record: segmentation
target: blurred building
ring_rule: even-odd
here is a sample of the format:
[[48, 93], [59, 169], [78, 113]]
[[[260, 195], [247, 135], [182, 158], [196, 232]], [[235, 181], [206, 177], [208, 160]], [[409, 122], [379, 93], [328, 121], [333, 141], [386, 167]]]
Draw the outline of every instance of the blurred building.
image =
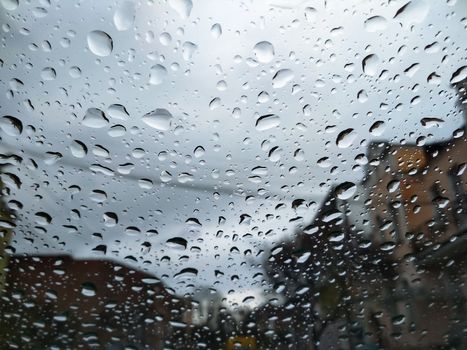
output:
[[[289, 304], [294, 306], [281, 317], [290, 320], [290, 328], [294, 341], [308, 339], [307, 344], [295, 348], [371, 349], [375, 348], [394, 349], [467, 349], [467, 270], [466, 266], [467, 254], [467, 175], [465, 171], [467, 156], [467, 140], [463, 130], [458, 130], [455, 137], [447, 142], [422, 147], [410, 145], [393, 145], [383, 142], [369, 145], [366, 178], [354, 188], [348, 183], [346, 192], [352, 195], [342, 195], [342, 188], [334, 188], [323, 202], [313, 222], [296, 235], [294, 239], [275, 248], [266, 265], [266, 269], [277, 293], [285, 296], [287, 303], [280, 308], [282, 314]], [[258, 319], [270, 321], [274, 315], [264, 306], [258, 313]], [[302, 324], [306, 313], [310, 314], [310, 328]]]
[[153, 276], [110, 261], [100, 260], [76, 260], [68, 256], [12, 256], [9, 261], [4, 291], [1, 295], [0, 343], [7, 344], [9, 348], [54, 348], [145, 349], [185, 348], [183, 338], [189, 335], [189, 327], [191, 320], [191, 302], [186, 299], [180, 299], [169, 293], [160, 281]]

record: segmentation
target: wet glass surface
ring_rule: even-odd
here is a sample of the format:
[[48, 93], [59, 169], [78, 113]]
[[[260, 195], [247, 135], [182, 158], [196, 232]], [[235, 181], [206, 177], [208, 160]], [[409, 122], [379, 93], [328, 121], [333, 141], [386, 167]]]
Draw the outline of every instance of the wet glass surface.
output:
[[0, 349], [399, 349], [467, 349], [467, 223], [467, 140], [465, 135], [467, 84], [467, 3], [463, 0], [259, 0], [75, 1], [53, 0], [0, 0], [0, 164], [1, 190], [0, 227]]

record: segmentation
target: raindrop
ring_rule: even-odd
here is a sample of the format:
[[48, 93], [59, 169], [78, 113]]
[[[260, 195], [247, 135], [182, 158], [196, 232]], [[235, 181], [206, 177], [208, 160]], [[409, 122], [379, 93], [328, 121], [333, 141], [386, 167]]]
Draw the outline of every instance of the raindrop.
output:
[[71, 66], [69, 70], [69, 74], [72, 78], [76, 79], [80, 77], [82, 73], [80, 68], [76, 66]]
[[193, 5], [192, 1], [190, 0], [169, 0], [169, 4], [179, 15], [182, 19], [187, 19], [190, 15]]
[[400, 8], [396, 13], [394, 19], [398, 20], [401, 24], [405, 26], [409, 26], [416, 23], [420, 23], [424, 21], [429, 12], [430, 7], [427, 1], [423, 0], [413, 0], [415, 1], [410, 1]]
[[149, 83], [152, 85], [159, 85], [163, 83], [167, 76], [168, 75], [167, 70], [164, 66], [163, 66], [159, 64], [152, 66], [150, 69], [150, 76]]
[[108, 120], [105, 115], [103, 111], [97, 108], [89, 108], [86, 112], [84, 117], [82, 121], [82, 124], [87, 127], [94, 128], [102, 128], [108, 125]]
[[129, 114], [125, 107], [126, 106], [124, 106], [120, 104], [113, 104], [108, 107], [107, 112], [107, 113], [111, 118], [121, 120], [128, 120], [129, 118]]
[[274, 114], [267, 114], [269, 115], [264, 115], [257, 119], [256, 124], [256, 129], [259, 131], [263, 131], [271, 129], [276, 127], [280, 125], [280, 117]]
[[381, 136], [384, 132], [386, 128], [386, 125], [384, 121], [377, 121], [373, 123], [369, 130], [372, 135], [375, 136]]
[[167, 245], [172, 248], [185, 249], [187, 248], [188, 242], [187, 240], [181, 237], [173, 237], [175, 238], [171, 238], [166, 241]]
[[97, 203], [101, 203], [105, 201], [107, 198], [107, 193], [101, 190], [94, 190], [91, 192], [90, 199], [93, 201]]
[[384, 31], [387, 27], [387, 21], [384, 17], [380, 16], [374, 16], [369, 18], [364, 22], [364, 24], [365, 30], [369, 32], [375, 32]]
[[142, 117], [142, 121], [147, 125], [153, 128], [161, 131], [165, 131], [169, 129], [171, 125], [172, 115], [168, 110], [161, 108], [148, 113]]
[[217, 39], [218, 38], [222, 35], [222, 29], [220, 24], [219, 23], [215, 23], [211, 28], [211, 33], [213, 37]]
[[81, 158], [85, 157], [87, 153], [87, 149], [86, 145], [82, 142], [74, 139], [70, 146], [70, 150], [73, 156], [77, 158]]
[[103, 214], [103, 217], [105, 226], [110, 227], [117, 225], [118, 221], [118, 217], [116, 213], [112, 212], [107, 212]]
[[35, 222], [39, 225], [43, 226], [48, 225], [52, 222], [52, 218], [48, 213], [42, 212], [37, 212], [35, 215]]
[[272, 80], [273, 89], [274, 88], [283, 88], [289, 82], [294, 78], [294, 74], [292, 70], [288, 69], [282, 69], [278, 71], [277, 71], [274, 76]]
[[108, 34], [100, 30], [96, 30], [89, 33], [87, 37], [87, 41], [88, 47], [92, 53], [98, 56], [104, 57], [110, 55], [113, 49], [113, 40]]
[[357, 188], [355, 184], [352, 182], [344, 182], [342, 183], [336, 187], [335, 192], [337, 197], [342, 200], [346, 200], [352, 197], [355, 193]]
[[254, 46], [253, 51], [258, 61], [262, 63], [268, 63], [273, 60], [275, 54], [273, 45], [269, 42], [267, 41], [263, 41], [259, 42]]
[[43, 69], [41, 73], [41, 78], [47, 81], [50, 81], [55, 79], [56, 77], [56, 72], [54, 68], [50, 67], [47, 67]]
[[420, 120], [421, 125], [426, 128], [436, 127], [440, 127], [444, 122], [444, 120], [440, 118], [434, 117], [425, 117]]
[[398, 189], [400, 185], [400, 181], [398, 180], [393, 180], [389, 182], [387, 186], [387, 189], [389, 193], [394, 193]]
[[339, 133], [336, 139], [336, 143], [339, 148], [346, 148], [350, 147], [353, 143], [357, 136], [357, 134], [354, 130], [353, 128], [348, 128]]
[[341, 242], [345, 237], [345, 236], [344, 232], [333, 232], [329, 237], [329, 241], [332, 242], [336, 243], [337, 242]]
[[268, 156], [270, 161], [275, 162], [279, 161], [281, 157], [282, 151], [281, 147], [275, 146], [269, 152]]
[[119, 6], [115, 12], [113, 17], [113, 21], [115, 26], [118, 31], [124, 31], [130, 29], [133, 25], [135, 18], [135, 10], [134, 3], [129, 1], [125, 1]]
[[1, 4], [6, 10], [11, 11], [15, 10], [18, 8], [19, 4], [19, 0], [1, 0], [0, 2]]
[[172, 38], [170, 34], [166, 32], [164, 32], [160, 34], [159, 39], [160, 43], [165, 46], [168, 46], [171, 42]]
[[306, 7], [304, 11], [305, 17], [308, 22], [313, 22], [316, 20], [317, 16], [317, 11], [315, 8], [311, 7]]
[[3, 132], [10, 136], [14, 137], [18, 136], [22, 133], [23, 127], [22, 122], [18, 119], [12, 116], [3, 116], [0, 120], [0, 127]]
[[205, 153], [205, 149], [201, 146], [197, 146], [194, 151], [194, 155], [197, 159], [198, 158], [202, 157]]
[[452, 84], [458, 83], [466, 79], [467, 77], [467, 66], [464, 66], [455, 71], [451, 77], [450, 82]]
[[362, 66], [364, 73], [370, 76], [375, 76], [377, 73], [377, 66], [379, 62], [379, 60], [378, 56], [374, 54], [370, 54], [364, 58], [362, 62]]
[[165, 183], [170, 182], [172, 180], [172, 176], [169, 172], [164, 170], [164, 171], [161, 172], [160, 176], [160, 180]]
[[405, 316], [403, 315], [398, 315], [394, 317], [393, 316], [392, 321], [393, 325], [397, 325], [395, 326], [402, 325], [405, 321]]
[[81, 294], [87, 297], [92, 297], [96, 295], [96, 292], [97, 290], [94, 284], [90, 282], [86, 282], [81, 285]]
[[192, 57], [197, 48], [197, 45], [191, 42], [185, 42], [182, 47], [182, 54], [183, 58], [185, 61], [189, 61]]
[[192, 278], [197, 276], [198, 274], [198, 270], [194, 268], [184, 268], [179, 272], [174, 275], [175, 278]]

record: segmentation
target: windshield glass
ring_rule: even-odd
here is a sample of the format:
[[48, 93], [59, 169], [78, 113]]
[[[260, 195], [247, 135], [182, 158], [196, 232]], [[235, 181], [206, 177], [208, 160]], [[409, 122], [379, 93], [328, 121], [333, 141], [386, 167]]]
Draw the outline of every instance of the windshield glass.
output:
[[1, 170], [0, 261], [0, 343], [7, 349], [467, 349], [466, 296], [467, 140], [465, 135], [467, 70], [467, 3], [462, 0], [243, 0], [155, 0], [127, 1], [0, 0], [0, 162]]

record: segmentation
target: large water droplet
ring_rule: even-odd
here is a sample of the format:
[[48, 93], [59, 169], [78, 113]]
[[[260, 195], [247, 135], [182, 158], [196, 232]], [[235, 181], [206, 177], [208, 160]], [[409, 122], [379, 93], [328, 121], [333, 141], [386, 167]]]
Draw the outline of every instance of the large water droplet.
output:
[[107, 114], [112, 118], [120, 120], [128, 120], [129, 118], [129, 114], [125, 107], [126, 106], [124, 106], [120, 104], [113, 104], [109, 106], [107, 110]]
[[374, 16], [369, 18], [364, 22], [364, 24], [365, 30], [369, 32], [375, 32], [384, 31], [387, 27], [387, 21], [384, 17], [380, 16]]
[[466, 79], [467, 77], [467, 66], [463, 66], [454, 72], [450, 80], [450, 83], [454, 84]]
[[352, 197], [355, 193], [357, 188], [355, 184], [352, 182], [344, 182], [342, 183], [336, 187], [335, 192], [336, 195], [339, 199], [346, 200]]
[[89, 282], [85, 282], [87, 283], [83, 283], [81, 287], [81, 294], [84, 296], [88, 297], [92, 297], [96, 295], [96, 287], [93, 283]]
[[205, 149], [201, 146], [197, 146], [194, 151], [194, 155], [197, 159], [198, 158], [202, 157], [205, 153]]
[[294, 78], [294, 74], [292, 70], [288, 69], [282, 69], [278, 71], [277, 71], [272, 80], [273, 89], [274, 88], [281, 88], [283, 87]]
[[115, 12], [113, 17], [113, 21], [115, 26], [117, 30], [122, 31], [127, 30], [131, 28], [134, 22], [135, 16], [135, 11], [134, 2], [126, 1], [120, 5]]
[[164, 170], [164, 171], [161, 172], [160, 176], [160, 180], [165, 183], [168, 182], [170, 182], [172, 180], [172, 176], [169, 172]]
[[100, 30], [96, 30], [89, 33], [87, 37], [87, 41], [88, 47], [92, 53], [98, 56], [104, 57], [110, 55], [113, 49], [113, 40], [108, 34]]
[[276, 127], [280, 125], [280, 117], [274, 114], [267, 114], [269, 115], [264, 115], [257, 119], [256, 124], [256, 129], [259, 131], [263, 131], [271, 129]]
[[375, 76], [377, 73], [377, 68], [379, 61], [379, 60], [378, 56], [374, 54], [370, 54], [364, 58], [362, 62], [362, 66], [364, 73], [370, 76]]
[[102, 128], [108, 125], [108, 120], [105, 115], [103, 111], [97, 108], [89, 108], [86, 112], [86, 113], [82, 121], [82, 125], [92, 128]]
[[384, 132], [386, 128], [386, 125], [384, 121], [377, 121], [373, 123], [369, 130], [372, 135], [375, 136], [381, 136]]
[[41, 72], [41, 78], [47, 81], [50, 81], [55, 79], [57, 74], [56, 73], [55, 69], [51, 67], [45, 67]]
[[258, 61], [262, 63], [267, 63], [273, 60], [275, 54], [273, 45], [270, 42], [266, 41], [263, 41], [259, 42], [254, 46], [253, 51]]
[[352, 128], [348, 128], [339, 133], [336, 139], [336, 143], [339, 148], [346, 148], [350, 147], [353, 143], [357, 136], [357, 133]]
[[181, 237], [175, 237], [167, 240], [166, 242], [169, 247], [179, 249], [186, 249], [188, 242], [187, 240]]
[[22, 122], [18, 119], [12, 116], [3, 116], [0, 120], [0, 129], [5, 133], [10, 136], [14, 136], [12, 137], [18, 136], [22, 133], [23, 127]]
[[437, 127], [441, 126], [444, 122], [444, 120], [440, 118], [434, 117], [425, 117], [420, 120], [421, 125], [426, 128]]
[[215, 23], [211, 28], [211, 33], [213, 37], [217, 39], [218, 38], [222, 35], [222, 28], [220, 24], [219, 23]]
[[193, 4], [191, 0], [169, 0], [169, 5], [178, 13], [181, 18], [185, 19], [189, 17], [193, 6]]
[[16, 10], [18, 8], [19, 4], [19, 0], [0, 0], [1, 5], [7, 10], [10, 11]]
[[268, 156], [270, 161], [275, 162], [279, 161], [281, 157], [282, 153], [282, 149], [280, 147], [276, 146], [277, 147], [273, 147], [269, 152]]
[[167, 69], [163, 66], [159, 64], [152, 66], [150, 70], [150, 76], [149, 83], [152, 85], [158, 85], [163, 83], [167, 76]]
[[197, 45], [191, 42], [185, 42], [182, 47], [182, 55], [184, 59], [184, 60], [188, 61], [191, 60], [192, 57], [197, 48]]
[[409, 26], [416, 23], [420, 23], [424, 21], [429, 12], [430, 6], [428, 2], [424, 0], [413, 0], [415, 1], [410, 1], [398, 10], [394, 18], [398, 20], [401, 24], [405, 26]]
[[194, 268], [184, 268], [179, 272], [174, 275], [175, 278], [192, 278], [197, 276], [198, 274], [198, 270]]
[[52, 220], [52, 218], [48, 213], [44, 212], [39, 212], [35, 213], [35, 222], [39, 225], [43, 226], [51, 224]]
[[82, 142], [78, 140], [73, 140], [70, 146], [70, 151], [74, 157], [78, 158], [82, 158], [86, 156], [87, 152], [87, 148], [85, 144]]
[[161, 131], [165, 131], [169, 129], [171, 125], [172, 115], [168, 110], [161, 108], [150, 112], [143, 116], [142, 121], [147, 125], [153, 128]]

